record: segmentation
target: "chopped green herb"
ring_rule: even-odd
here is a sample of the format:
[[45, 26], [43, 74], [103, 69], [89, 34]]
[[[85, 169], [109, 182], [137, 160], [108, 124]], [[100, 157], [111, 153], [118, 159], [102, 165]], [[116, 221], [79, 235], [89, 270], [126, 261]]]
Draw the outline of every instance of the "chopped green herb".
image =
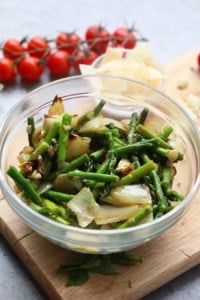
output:
[[68, 277], [67, 285], [80, 285], [84, 283], [89, 280], [90, 273], [96, 273], [104, 275], [118, 274], [121, 271], [117, 267], [117, 265], [126, 265], [126, 266], [135, 264], [142, 263], [142, 258], [131, 253], [127, 252], [120, 253], [103, 255], [96, 255], [82, 254], [78, 255], [73, 259], [65, 263], [60, 266], [57, 272], [59, 274], [66, 274]]
[[110, 258], [113, 263], [120, 265], [131, 265], [135, 264], [142, 263], [142, 258], [131, 253], [127, 252], [120, 252], [122, 253], [118, 253], [110, 255]]
[[68, 279], [66, 285], [69, 286], [78, 286], [83, 284], [88, 281], [89, 277], [89, 273], [87, 269], [78, 269], [74, 270], [70, 270], [68, 273]]

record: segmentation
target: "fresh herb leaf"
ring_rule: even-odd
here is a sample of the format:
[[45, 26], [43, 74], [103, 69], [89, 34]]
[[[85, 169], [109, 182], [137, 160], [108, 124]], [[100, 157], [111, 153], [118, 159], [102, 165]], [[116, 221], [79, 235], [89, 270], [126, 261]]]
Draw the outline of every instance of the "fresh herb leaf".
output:
[[[77, 285], [81, 285], [85, 283], [89, 278], [90, 272], [95, 273], [106, 275], [114, 274], [118, 274], [119, 271], [116, 265], [132, 265], [138, 263], [142, 263], [142, 258], [131, 253], [127, 252], [121, 252], [121, 253], [102, 255], [81, 254], [68, 261], [60, 266], [57, 273], [68, 274], [68, 280], [66, 284], [68, 286]], [[129, 287], [132, 287], [132, 284], [129, 280]]]
[[98, 268], [100, 265], [100, 258], [99, 260], [97, 255], [91, 255], [91, 256], [86, 263], [82, 264], [80, 267], [85, 269], [90, 270], [94, 268]]
[[120, 252], [122, 253], [118, 253], [110, 255], [110, 260], [111, 258], [112, 263], [120, 265], [131, 265], [139, 263], [142, 263], [142, 258], [131, 253], [125, 252]]
[[105, 274], [103, 275], [115, 274], [119, 273], [119, 271], [116, 267], [110, 260], [109, 256], [101, 256], [103, 257], [99, 258], [99, 266], [93, 267], [95, 268], [90, 268], [90, 271], [94, 273]]
[[66, 285], [69, 286], [78, 286], [83, 284], [89, 280], [89, 274], [88, 270], [84, 269], [75, 269], [77, 270], [72, 270], [68, 272], [68, 279]]
[[89, 258], [90, 260], [91, 255], [80, 254], [82, 255], [78, 256], [77, 255], [74, 259], [70, 259], [72, 260], [66, 262], [59, 267], [58, 272], [59, 273], [63, 274], [64, 273], [69, 273], [67, 272], [72, 270], [79, 269], [80, 269], [80, 266], [88, 262]]

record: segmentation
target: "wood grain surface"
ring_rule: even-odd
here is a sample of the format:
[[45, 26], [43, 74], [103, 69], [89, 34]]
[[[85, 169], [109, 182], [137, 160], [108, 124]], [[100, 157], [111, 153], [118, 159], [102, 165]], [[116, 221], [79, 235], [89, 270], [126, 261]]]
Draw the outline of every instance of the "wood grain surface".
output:
[[[57, 267], [73, 254], [73, 253], [55, 245], [40, 236], [24, 224], [21, 220], [11, 209], [0, 194], [0, 231], [5, 238], [27, 267], [44, 290], [50, 299], [97, 300], [107, 299], [112, 300], [126, 299], [127, 300], [139, 299], [189, 269], [196, 265], [200, 262], [200, 224], [199, 220], [200, 212], [200, 190], [193, 201], [191, 206], [181, 220], [159, 237], [132, 251], [142, 256], [144, 261], [142, 265], [122, 267], [119, 275], [106, 276], [93, 274], [87, 283], [79, 287], [65, 287], [66, 276], [56, 274]], [[195, 69], [197, 49], [170, 63], [166, 66], [166, 93], [179, 101], [183, 101], [189, 92], [200, 95], [199, 73]], [[180, 91], [177, 87], [178, 82], [183, 79], [188, 79], [188, 87]], [[132, 288], [128, 287], [131, 280]]]

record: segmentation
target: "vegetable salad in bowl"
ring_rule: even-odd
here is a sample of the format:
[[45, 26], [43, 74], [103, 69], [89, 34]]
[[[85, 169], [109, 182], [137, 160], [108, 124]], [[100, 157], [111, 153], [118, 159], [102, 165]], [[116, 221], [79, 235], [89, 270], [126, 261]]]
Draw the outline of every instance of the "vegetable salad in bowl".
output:
[[[199, 184], [200, 159], [198, 130], [183, 109], [165, 95], [139, 82], [123, 78], [98, 75], [69, 77], [40, 87], [28, 95], [9, 112], [2, 125], [0, 133], [0, 183], [2, 192], [9, 205], [32, 229], [53, 242], [63, 247], [81, 252], [105, 254], [129, 250], [154, 238], [173, 225], [184, 213], [194, 197]], [[137, 101], [136, 96], [131, 93], [135, 89], [142, 89], [152, 97], [143, 97]], [[129, 88], [126, 94], [120, 87], [128, 84]], [[102, 95], [102, 87], [105, 82], [106, 88]]]
[[172, 209], [177, 201], [181, 201], [184, 197], [172, 189], [173, 179], [176, 173], [176, 162], [183, 159], [183, 154], [179, 152], [170, 145], [170, 135], [174, 128], [168, 125], [164, 126], [158, 134], [145, 126], [145, 121], [148, 117], [148, 109], [144, 108], [140, 114], [132, 112], [130, 119], [119, 120], [104, 116], [101, 112], [106, 101], [101, 100], [92, 111], [88, 111], [81, 116], [68, 114], [64, 109], [63, 102], [61, 97], [56, 96], [47, 113], [44, 117], [42, 125], [35, 126], [34, 117], [28, 117], [27, 124], [27, 129], [29, 145], [25, 146], [20, 152], [18, 157], [19, 167], [10, 166], [6, 173], [13, 178], [21, 198], [35, 211], [63, 224], [85, 228], [106, 229], [125, 228], [160, 217]]

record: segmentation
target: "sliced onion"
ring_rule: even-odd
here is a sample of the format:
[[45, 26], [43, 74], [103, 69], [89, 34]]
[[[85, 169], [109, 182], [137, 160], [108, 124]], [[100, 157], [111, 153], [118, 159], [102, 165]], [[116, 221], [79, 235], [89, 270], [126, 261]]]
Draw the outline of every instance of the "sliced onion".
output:
[[66, 174], [61, 174], [57, 176], [53, 184], [54, 189], [61, 192], [65, 192], [67, 193], [74, 194], [82, 188], [82, 184], [80, 180], [77, 178], [69, 179]]
[[110, 195], [104, 200], [108, 203], [120, 206], [138, 204], [148, 204], [152, 203], [151, 196], [148, 187], [145, 185], [139, 184], [135, 184], [133, 185], [128, 185], [117, 187], [111, 190]]
[[79, 226], [84, 228], [88, 226], [95, 218], [95, 216], [99, 208], [99, 206], [95, 201], [92, 192], [87, 188], [83, 188], [80, 192], [73, 197], [73, 199], [68, 202], [67, 205], [75, 214], [77, 218]]
[[97, 211], [96, 213], [95, 220], [95, 221], [97, 225], [101, 225], [106, 224], [113, 223], [121, 221], [126, 220], [134, 215], [141, 207], [142, 206], [136, 205], [120, 207], [116, 207], [109, 205], [101, 205]]
[[83, 138], [77, 135], [74, 135], [73, 138], [69, 138], [68, 144], [67, 147], [67, 155], [66, 157], [67, 161], [70, 161], [84, 154], [89, 152], [90, 143], [91, 139], [86, 137]]
[[63, 101], [61, 97], [55, 97], [57, 98], [53, 101], [48, 110], [48, 115], [61, 115], [65, 113], [65, 111]]
[[44, 117], [43, 126], [42, 126], [45, 131], [48, 131], [51, 127], [52, 129], [53, 124], [56, 122], [57, 122], [61, 123], [62, 117], [62, 115], [45, 115]]
[[106, 125], [111, 124], [111, 122], [114, 126], [124, 130], [124, 128], [122, 124], [118, 121], [114, 119], [110, 118], [106, 118], [102, 116], [98, 116], [87, 122], [80, 128], [80, 132], [95, 131], [106, 129]]
[[46, 182], [42, 182], [39, 186], [37, 190], [40, 195], [49, 190], [52, 188], [52, 183]]

